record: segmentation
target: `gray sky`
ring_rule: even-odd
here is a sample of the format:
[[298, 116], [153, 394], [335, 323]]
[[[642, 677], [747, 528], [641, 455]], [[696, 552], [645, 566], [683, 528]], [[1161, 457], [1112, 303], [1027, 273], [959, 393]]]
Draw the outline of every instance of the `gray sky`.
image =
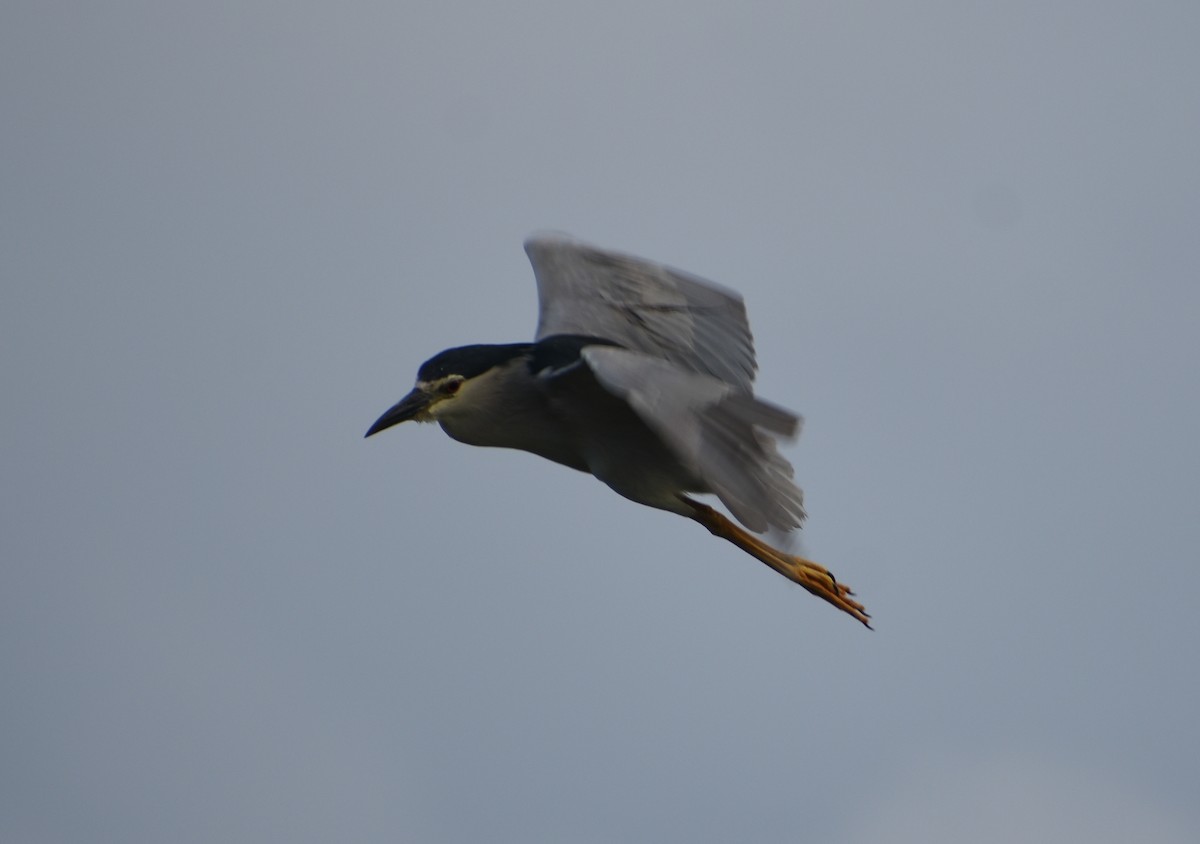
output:
[[[239, 3], [6, 3], [0, 15], [0, 374], [3, 390], [0, 531], [0, 840], [7, 842], [646, 841], [1198, 841], [1200, 780], [1198, 334], [1200, 311], [1200, 6], [1194, 3], [604, 3]], [[788, 450], [808, 498], [804, 549], [856, 587], [878, 622], [873, 634], [683, 519], [631, 505], [592, 479], [523, 454], [465, 448], [431, 427], [406, 426], [363, 442], [365, 428], [410, 386], [418, 363], [449, 345], [529, 339], [537, 305], [521, 238], [547, 226], [676, 265], [743, 292], [762, 359], [761, 394], [805, 414], [804, 436]]]

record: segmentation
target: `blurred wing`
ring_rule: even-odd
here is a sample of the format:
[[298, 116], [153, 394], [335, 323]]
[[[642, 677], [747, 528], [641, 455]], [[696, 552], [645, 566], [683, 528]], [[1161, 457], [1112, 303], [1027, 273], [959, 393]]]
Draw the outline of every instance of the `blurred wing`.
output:
[[703, 480], [744, 526], [759, 533], [773, 527], [785, 531], [798, 527], [804, 516], [802, 491], [792, 482], [792, 466], [777, 451], [776, 437], [794, 437], [801, 421], [797, 415], [758, 399], [750, 393], [708, 375], [684, 371], [659, 358], [609, 346], [587, 346], [580, 355], [604, 389], [625, 401], [695, 475]]
[[700, 373], [749, 391], [757, 368], [752, 339], [742, 297], [689, 274], [656, 263], [586, 245], [565, 236], [544, 234], [530, 237], [524, 244], [537, 280], [540, 312], [536, 340], [559, 334], [585, 335], [606, 339], [628, 349], [667, 361], [688, 372]]

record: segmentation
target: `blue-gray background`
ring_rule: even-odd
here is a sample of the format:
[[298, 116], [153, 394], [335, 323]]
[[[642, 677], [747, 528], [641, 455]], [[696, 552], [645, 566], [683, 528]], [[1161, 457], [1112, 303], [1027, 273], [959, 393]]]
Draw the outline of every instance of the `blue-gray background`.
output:
[[[53, 3], [8, 1], [0, 13], [2, 500], [0, 511], [0, 840], [7, 842], [416, 841], [420, 842], [1200, 840], [1197, 410], [1200, 296], [1200, 6], [1192, 2], [826, 3]], [[530, 338], [536, 298], [520, 240], [543, 226], [671, 263], [743, 291], [759, 345], [762, 394], [806, 414], [805, 434], [789, 451], [809, 500], [804, 549], [856, 587], [878, 621], [872, 634], [689, 522], [627, 503], [591, 479], [522, 454], [465, 448], [430, 427], [407, 426], [363, 442], [364, 428], [409, 387], [418, 363], [447, 345]]]

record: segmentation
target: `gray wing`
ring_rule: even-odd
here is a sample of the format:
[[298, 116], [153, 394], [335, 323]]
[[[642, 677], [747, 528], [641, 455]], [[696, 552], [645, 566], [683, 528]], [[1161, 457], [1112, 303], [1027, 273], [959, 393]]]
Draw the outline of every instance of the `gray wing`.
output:
[[799, 416], [756, 398], [750, 393], [709, 375], [683, 371], [660, 359], [619, 348], [598, 345], [585, 347], [580, 354], [603, 388], [626, 402], [675, 454], [688, 470], [705, 482], [744, 526], [759, 533], [773, 527], [786, 531], [798, 527], [804, 517], [802, 491], [792, 482], [793, 468], [777, 451], [776, 437], [794, 437], [800, 425]]
[[754, 350], [743, 301], [739, 295], [681, 271], [635, 257], [599, 249], [561, 235], [541, 234], [530, 237], [524, 244], [537, 280], [540, 312], [536, 340], [556, 334], [580, 334], [604, 338], [625, 347], [670, 362], [687, 371], [705, 374], [749, 391], [757, 368]]

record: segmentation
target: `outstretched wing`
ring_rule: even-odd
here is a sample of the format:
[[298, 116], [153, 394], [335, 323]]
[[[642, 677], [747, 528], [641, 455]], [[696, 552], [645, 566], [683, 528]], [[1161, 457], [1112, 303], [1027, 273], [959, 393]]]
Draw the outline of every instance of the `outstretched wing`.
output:
[[738, 294], [681, 271], [621, 253], [602, 250], [561, 235], [541, 234], [530, 237], [524, 244], [537, 280], [540, 312], [536, 339], [562, 334], [593, 336], [668, 362], [685, 371], [706, 375], [749, 392], [757, 369], [754, 348], [743, 301]]
[[798, 527], [804, 517], [802, 491], [792, 482], [793, 468], [777, 451], [776, 437], [794, 437], [801, 421], [798, 416], [709, 375], [683, 371], [664, 360], [612, 346], [586, 346], [579, 353], [599, 384], [607, 391], [626, 402], [695, 476], [701, 478], [744, 526], [759, 533], [773, 527], [785, 531]]

